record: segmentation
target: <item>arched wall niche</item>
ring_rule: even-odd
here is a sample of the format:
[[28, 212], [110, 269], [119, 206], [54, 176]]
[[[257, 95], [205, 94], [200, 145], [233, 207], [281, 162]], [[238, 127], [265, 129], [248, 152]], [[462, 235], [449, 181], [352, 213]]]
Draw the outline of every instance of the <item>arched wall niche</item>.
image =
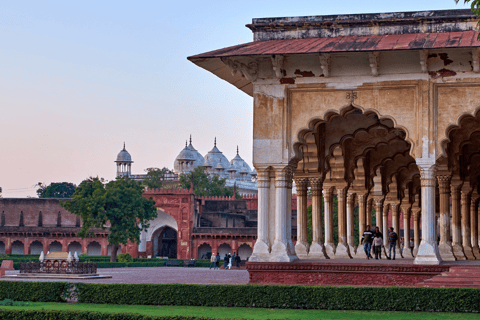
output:
[[178, 225], [176, 220], [170, 215], [163, 210], [159, 208], [157, 208], [157, 216], [154, 220], [150, 221], [150, 226], [147, 231], [146, 234], [146, 241], [152, 241], [152, 235], [158, 230], [165, 227], [169, 227], [173, 229], [178, 232]]

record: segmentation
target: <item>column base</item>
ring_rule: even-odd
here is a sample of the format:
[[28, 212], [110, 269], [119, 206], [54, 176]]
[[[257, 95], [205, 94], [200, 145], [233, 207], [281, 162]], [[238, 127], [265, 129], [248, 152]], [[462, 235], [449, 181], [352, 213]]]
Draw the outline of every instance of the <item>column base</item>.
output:
[[354, 246], [349, 244], [348, 246], [351, 259], [352, 257], [353, 259], [353, 257], [356, 253], [357, 248]]
[[327, 257], [325, 254], [325, 250], [324, 245], [318, 242], [314, 242], [310, 247], [310, 248], [308, 256], [309, 259], [327, 259]]
[[411, 251], [410, 247], [404, 247], [402, 251], [402, 257], [406, 259], [413, 259], [414, 257], [412, 253], [412, 249]]
[[255, 243], [254, 248], [252, 254], [249, 258], [249, 261], [254, 262], [268, 262], [270, 257], [269, 247], [267, 243], [265, 241], [259, 240]]
[[456, 261], [456, 259], [453, 253], [453, 250], [451, 245], [447, 243], [440, 243], [438, 247], [440, 255], [443, 261]]
[[295, 252], [299, 260], [300, 259], [308, 259], [308, 247], [309, 247], [308, 243], [302, 242], [297, 242], [295, 246]]
[[473, 254], [475, 256], [476, 260], [479, 260], [480, 258], [480, 248], [477, 246], [472, 248]]
[[[364, 245], [362, 244], [360, 244], [353, 253], [351, 252], [352, 259], [366, 259], [367, 257], [364, 249]], [[374, 256], [373, 251], [373, 245], [371, 251], [372, 256]]]
[[418, 247], [414, 247], [413, 252], [414, 257], [416, 257], [418, 253]]
[[437, 248], [436, 242], [431, 242], [429, 243], [423, 240], [419, 247], [418, 252], [413, 263], [416, 264], [439, 265], [442, 261], [442, 260], [438, 251], [438, 246]]
[[465, 254], [463, 250], [463, 246], [460, 244], [453, 244], [452, 246], [452, 250], [454, 255], [457, 261], [458, 260], [466, 260], [466, 258]]
[[272, 248], [269, 261], [272, 262], [292, 262], [299, 259], [296, 255], [290, 255], [288, 252], [287, 247], [287, 243], [285, 243], [278, 241], [272, 246]]
[[464, 249], [464, 253], [468, 261], [469, 260], [475, 260], [475, 257], [473, 253], [472, 247], [468, 246], [464, 246], [463, 249]]
[[325, 243], [324, 249], [325, 247], [325, 253], [328, 259], [333, 259], [335, 254], [336, 248], [334, 243]]
[[400, 258], [404, 258], [403, 253], [403, 252], [399, 246], [397, 245], [395, 249], [396, 253], [396, 257]]
[[352, 258], [350, 254], [349, 247], [346, 245], [342, 243], [339, 243], [336, 248], [334, 259], [350, 259]]
[[294, 245], [292, 240], [290, 239], [287, 243], [287, 248], [289, 255], [296, 255], [295, 249], [295, 245]]

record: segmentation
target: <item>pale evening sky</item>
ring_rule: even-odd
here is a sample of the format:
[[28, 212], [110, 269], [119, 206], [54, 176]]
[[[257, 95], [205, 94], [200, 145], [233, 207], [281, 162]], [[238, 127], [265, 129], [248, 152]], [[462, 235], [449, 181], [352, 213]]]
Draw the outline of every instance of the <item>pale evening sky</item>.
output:
[[99, 176], [109, 180], [115, 177], [115, 159], [124, 142], [133, 159], [133, 173], [143, 173], [147, 167], [173, 167], [173, 160], [185, 145], [185, 140], [192, 134], [194, 147], [204, 155], [212, 148], [215, 135], [220, 150], [230, 159], [234, 157], [238, 144], [241, 156], [251, 165], [252, 159], [252, 98], [234, 87], [188, 61], [187, 56], [250, 41], [253, 35], [245, 26], [251, 18], [451, 9], [468, 8], [463, 3], [456, 6], [454, 0], [357, 1], [249, 1], [22, 1], [1, 1], [0, 8], [0, 185], [3, 189], [3, 197], [19, 197], [36, 196], [34, 185], [38, 182], [72, 182], [78, 184], [88, 176]]

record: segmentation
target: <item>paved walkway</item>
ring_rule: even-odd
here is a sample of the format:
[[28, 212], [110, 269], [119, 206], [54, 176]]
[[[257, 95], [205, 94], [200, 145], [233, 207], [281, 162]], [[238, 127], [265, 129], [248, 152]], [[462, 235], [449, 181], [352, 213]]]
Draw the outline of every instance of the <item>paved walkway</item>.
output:
[[[98, 269], [98, 274], [103, 275], [111, 275], [113, 278], [105, 279], [82, 280], [68, 279], [70, 280], [59, 279], [30, 279], [0, 278], [0, 280], [13, 281], [26, 281], [57, 282], [61, 281], [76, 282], [101, 283], [107, 284], [112, 283], [123, 283], [127, 284], [134, 283], [149, 283], [160, 284], [171, 283], [194, 284], [248, 284], [249, 278], [247, 270], [215, 270], [207, 268], [160, 267], [149, 267], [147, 268], [114, 268]], [[12, 275], [18, 273], [18, 271], [6, 271], [6, 275]]]

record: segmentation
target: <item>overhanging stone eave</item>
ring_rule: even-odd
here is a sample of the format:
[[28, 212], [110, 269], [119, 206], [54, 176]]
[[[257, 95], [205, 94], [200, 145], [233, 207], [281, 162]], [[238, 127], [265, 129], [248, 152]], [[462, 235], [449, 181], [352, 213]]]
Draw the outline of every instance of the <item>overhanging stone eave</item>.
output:
[[233, 85], [253, 98], [253, 83], [240, 75], [242, 74], [240, 73], [233, 75], [229, 67], [222, 62], [220, 58], [216, 57], [206, 58], [197, 58], [189, 57], [188, 60], [189, 60], [198, 66], [212, 73], [221, 79]]

